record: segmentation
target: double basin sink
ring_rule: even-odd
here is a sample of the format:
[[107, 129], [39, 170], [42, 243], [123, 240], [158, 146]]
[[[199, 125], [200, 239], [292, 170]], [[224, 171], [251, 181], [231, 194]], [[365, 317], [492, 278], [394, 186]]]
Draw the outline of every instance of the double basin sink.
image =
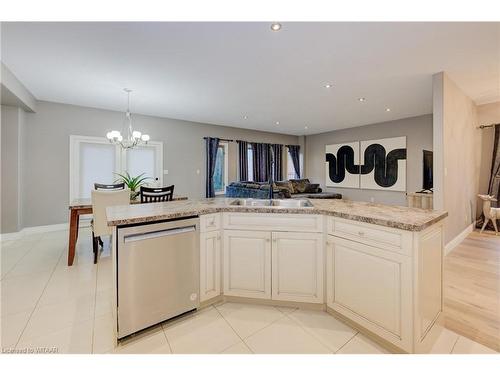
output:
[[235, 206], [258, 207], [273, 207], [296, 208], [312, 208], [313, 204], [307, 199], [236, 199], [228, 204], [231, 206]]

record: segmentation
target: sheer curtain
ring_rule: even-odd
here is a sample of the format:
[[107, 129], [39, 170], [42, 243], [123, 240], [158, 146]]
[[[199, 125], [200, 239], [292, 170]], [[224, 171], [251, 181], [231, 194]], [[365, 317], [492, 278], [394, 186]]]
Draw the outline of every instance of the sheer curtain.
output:
[[300, 179], [300, 145], [287, 145], [288, 151], [292, 160], [293, 165], [298, 179], [299, 177]]

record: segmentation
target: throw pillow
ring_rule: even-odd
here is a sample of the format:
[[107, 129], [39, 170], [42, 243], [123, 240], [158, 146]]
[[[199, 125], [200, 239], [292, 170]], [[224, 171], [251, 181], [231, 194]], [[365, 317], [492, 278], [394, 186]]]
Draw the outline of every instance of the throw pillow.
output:
[[292, 183], [293, 187], [293, 192], [294, 194], [303, 193], [305, 192], [306, 185], [310, 183], [309, 179], [291, 179], [290, 182]]
[[278, 189], [284, 189], [288, 190], [289, 194], [292, 194], [293, 192], [293, 186], [291, 182], [287, 180], [283, 181], [275, 181], [275, 184]]

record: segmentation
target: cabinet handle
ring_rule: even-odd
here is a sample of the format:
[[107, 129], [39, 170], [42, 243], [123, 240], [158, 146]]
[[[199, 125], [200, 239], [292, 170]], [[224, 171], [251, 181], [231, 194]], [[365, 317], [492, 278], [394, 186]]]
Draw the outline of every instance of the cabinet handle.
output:
[[267, 237], [266, 242], [270, 242], [270, 239], [268, 238]]
[[361, 236], [364, 236], [365, 234], [365, 232], [361, 231], [360, 231], [357, 233]]

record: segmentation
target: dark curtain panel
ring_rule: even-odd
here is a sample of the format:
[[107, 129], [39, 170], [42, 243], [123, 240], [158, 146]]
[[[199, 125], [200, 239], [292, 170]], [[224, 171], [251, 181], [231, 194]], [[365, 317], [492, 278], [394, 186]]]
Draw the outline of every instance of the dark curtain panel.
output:
[[[490, 175], [489, 184], [488, 195], [494, 195], [498, 199], [500, 199], [500, 150], [499, 146], [500, 134], [500, 124], [495, 124], [494, 144]], [[476, 227], [481, 228], [484, 222], [484, 214], [480, 214], [482, 215], [476, 223]], [[489, 221], [485, 229], [490, 230], [494, 230], [493, 224]], [[498, 207], [498, 202], [492, 202], [492, 206]]]
[[297, 177], [298, 178], [300, 178], [300, 159], [299, 155], [300, 151], [300, 146], [298, 145], [287, 145], [289, 154], [290, 154], [294, 167]]
[[239, 174], [239, 180], [242, 181], [247, 181], [248, 179], [248, 142], [239, 140], [238, 142], [239, 152], [238, 150], [239, 156], [238, 160]]
[[500, 129], [500, 124], [495, 125], [494, 146], [492, 158], [492, 165], [489, 183], [489, 188], [488, 195], [494, 195], [498, 199], [500, 199], [500, 151], [499, 147]]
[[252, 143], [253, 155], [253, 173], [254, 181], [259, 182], [263, 182], [268, 181], [271, 171], [271, 151], [270, 144], [258, 143]]
[[219, 138], [212, 138], [209, 137], [205, 138], [206, 144], [206, 198], [215, 197], [215, 194], [213, 178], [215, 169], [216, 159], [219, 143]]
[[261, 144], [257, 143], [252, 143], [251, 145], [253, 153], [253, 181], [261, 181], [257, 178], [259, 178], [261, 174], [260, 172], [260, 168]]
[[283, 154], [283, 145], [279, 144], [272, 144], [271, 146], [273, 154], [274, 168], [274, 173], [273, 177], [275, 181], [281, 181], [283, 177], [283, 168], [282, 164]]

